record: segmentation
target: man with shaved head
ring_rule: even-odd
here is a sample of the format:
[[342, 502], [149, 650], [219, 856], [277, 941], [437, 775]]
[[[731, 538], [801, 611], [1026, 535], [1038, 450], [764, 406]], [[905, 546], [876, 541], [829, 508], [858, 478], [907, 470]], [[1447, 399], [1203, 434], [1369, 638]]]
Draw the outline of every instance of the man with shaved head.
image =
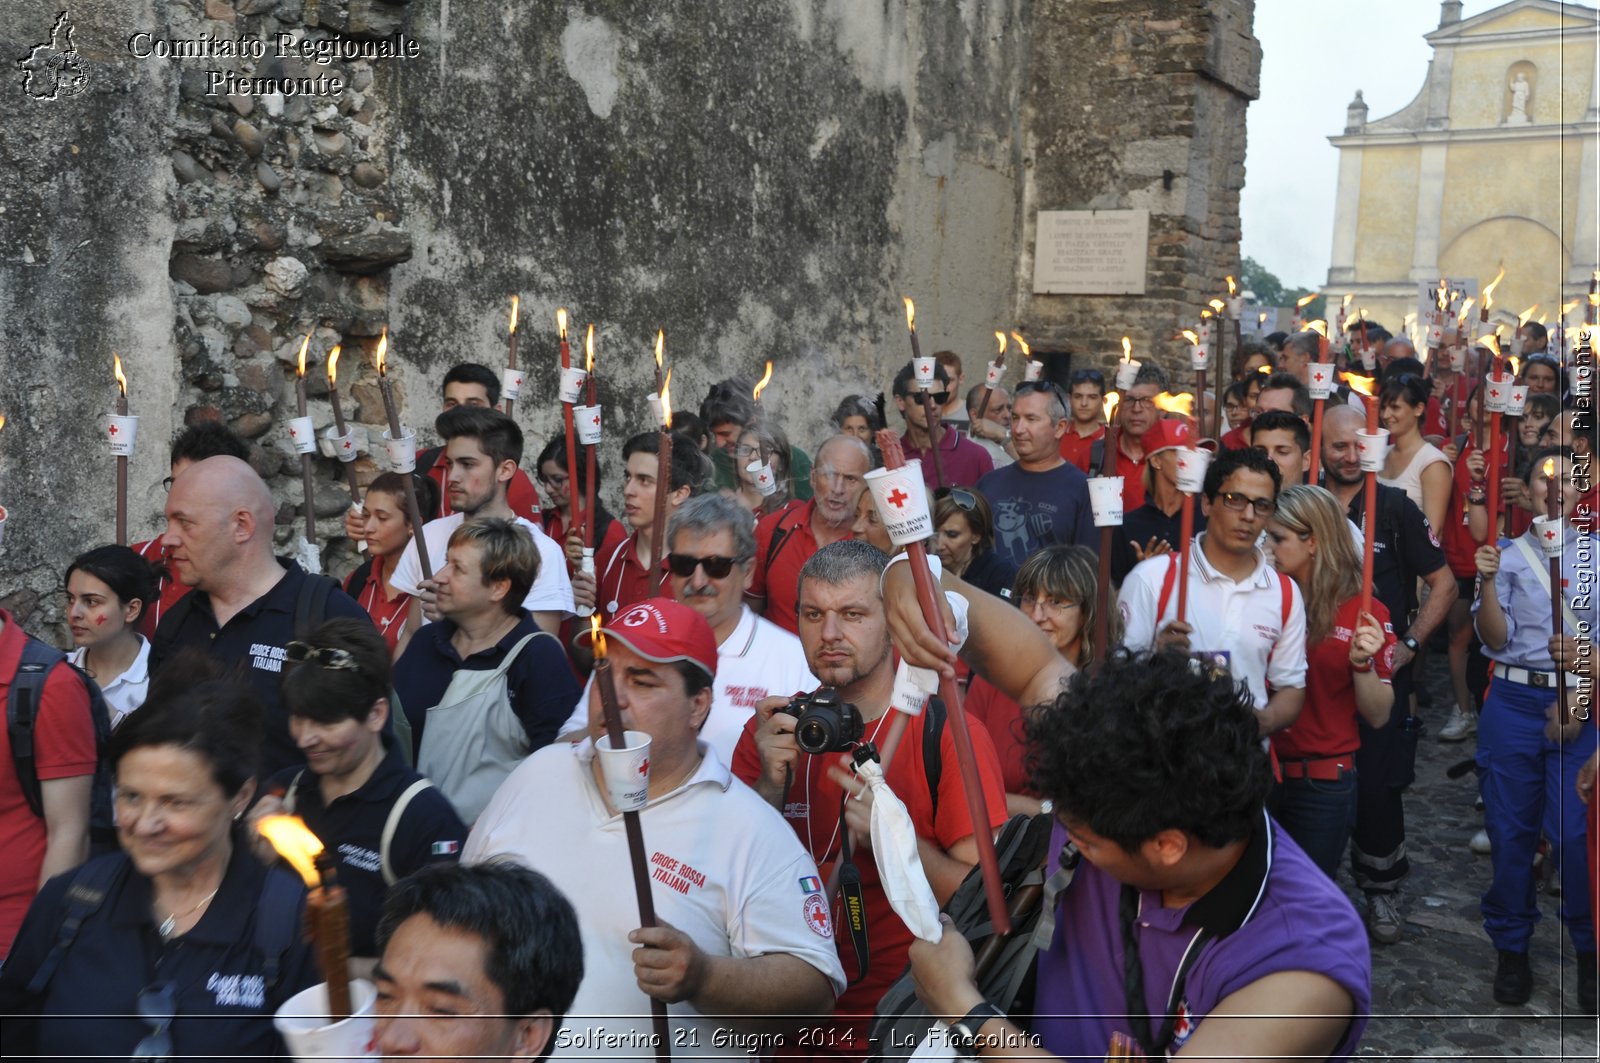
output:
[[265, 708], [266, 737], [259, 767], [267, 775], [305, 761], [288, 731], [288, 715], [278, 700], [279, 681], [289, 643], [326, 618], [368, 619], [364, 610], [327, 577], [308, 574], [295, 563], [274, 557], [272, 539], [275, 505], [267, 486], [247, 463], [232, 456], [216, 456], [192, 464], [175, 478], [166, 505], [167, 526], [161, 542], [180, 581], [194, 590], [164, 614], [153, 641], [150, 666], [154, 672], [184, 647], [199, 647], [225, 661], [237, 662]]

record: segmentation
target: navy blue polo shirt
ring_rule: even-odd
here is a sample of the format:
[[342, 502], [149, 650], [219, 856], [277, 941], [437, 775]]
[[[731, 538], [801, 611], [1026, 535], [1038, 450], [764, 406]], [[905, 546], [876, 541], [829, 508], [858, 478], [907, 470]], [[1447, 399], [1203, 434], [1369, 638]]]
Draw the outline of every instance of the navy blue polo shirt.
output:
[[[412, 732], [414, 764], [420, 756], [422, 736], [428, 710], [440, 704], [456, 670], [495, 670], [521, 638], [540, 630], [530, 614], [522, 610], [518, 624], [495, 645], [462, 658], [450, 642], [458, 626], [448, 619], [426, 625], [415, 634], [395, 668], [394, 683]], [[530, 753], [554, 741], [582, 693], [559, 641], [551, 638], [534, 638], [522, 651], [507, 672], [509, 706], [527, 731]]]
[[[151, 911], [151, 884], [122, 852], [99, 857], [91, 863], [120, 863], [120, 875], [100, 907], [85, 920], [41, 997], [29, 996], [24, 990], [56, 941], [66, 910], [65, 895], [76, 871], [54, 877], [39, 891], [0, 974], [0, 1013], [9, 1016], [0, 1026], [0, 1047], [6, 1057], [27, 1054], [81, 1058], [93, 1056], [125, 1057], [153, 1028], [138, 1016], [137, 999], [144, 988], [172, 984], [176, 1015], [170, 1028], [175, 1058], [219, 1058], [287, 1054], [270, 1018], [286, 999], [321, 980], [312, 949], [299, 931], [305, 889], [291, 873], [265, 868], [237, 839], [219, 891], [191, 931], [163, 943]], [[297, 892], [301, 899], [292, 926], [278, 939], [286, 944], [275, 985], [265, 985], [262, 957], [256, 946], [256, 916], [267, 875], [283, 880], [273, 887]]]
[[[1409, 614], [1417, 605], [1416, 580], [1432, 574], [1447, 563], [1438, 537], [1422, 512], [1400, 488], [1379, 484], [1375, 530], [1373, 578], [1374, 595], [1388, 610], [1397, 635], [1403, 635], [1409, 623]], [[1347, 517], [1358, 527], [1364, 527], [1365, 490], [1357, 490], [1347, 507]]]
[[[315, 773], [307, 768], [284, 770], [267, 784], [274, 794], [294, 790], [294, 811], [335, 857], [337, 878], [348, 894], [352, 955], [376, 957], [375, 930], [388, 887], [381, 870], [381, 839], [394, 802], [422, 775], [407, 767], [391, 737], [385, 736], [386, 754], [364, 785], [326, 805]], [[441, 791], [431, 786], [415, 794], [402, 812], [389, 848], [390, 866], [397, 878], [402, 878], [432, 862], [455, 862], [469, 830]]]
[[[240, 663], [243, 673], [265, 708], [265, 735], [258, 777], [265, 778], [285, 768], [305, 763], [304, 758], [288, 731], [288, 714], [279, 701], [279, 683], [285, 659], [285, 647], [298, 636], [294, 629], [296, 607], [302, 588], [310, 577], [298, 564], [279, 558], [286, 574], [266, 593], [240, 611], [219, 629], [209, 595], [200, 593], [187, 596], [192, 607], [169, 611], [162, 619], [153, 642], [150, 665], [153, 676], [180, 649], [198, 647], [227, 663]], [[370, 621], [368, 614], [341, 589], [331, 589], [322, 619], [346, 618]]]

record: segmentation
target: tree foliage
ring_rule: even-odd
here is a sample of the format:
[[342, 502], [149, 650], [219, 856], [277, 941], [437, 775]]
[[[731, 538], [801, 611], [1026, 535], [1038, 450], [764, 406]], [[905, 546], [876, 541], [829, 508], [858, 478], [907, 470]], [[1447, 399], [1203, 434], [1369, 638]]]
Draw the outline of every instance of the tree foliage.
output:
[[[1253, 293], [1257, 304], [1269, 307], [1292, 308], [1298, 300], [1312, 293], [1312, 289], [1287, 287], [1279, 278], [1253, 259], [1246, 256], [1241, 263], [1241, 279], [1243, 288]], [[1325, 297], [1319, 295], [1302, 313], [1308, 321], [1324, 316]]]

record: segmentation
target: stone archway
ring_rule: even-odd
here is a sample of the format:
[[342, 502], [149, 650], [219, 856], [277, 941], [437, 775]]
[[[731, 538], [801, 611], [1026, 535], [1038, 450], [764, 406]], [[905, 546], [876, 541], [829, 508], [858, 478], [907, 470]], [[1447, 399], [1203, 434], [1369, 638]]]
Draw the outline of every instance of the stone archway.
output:
[[1491, 279], [1503, 262], [1507, 276], [1495, 292], [1495, 305], [1514, 313], [1535, 303], [1550, 304], [1552, 299], [1559, 299], [1571, 255], [1557, 234], [1541, 223], [1521, 216], [1501, 216], [1484, 220], [1460, 233], [1439, 255], [1439, 268], [1447, 276], [1477, 277], [1481, 285]]

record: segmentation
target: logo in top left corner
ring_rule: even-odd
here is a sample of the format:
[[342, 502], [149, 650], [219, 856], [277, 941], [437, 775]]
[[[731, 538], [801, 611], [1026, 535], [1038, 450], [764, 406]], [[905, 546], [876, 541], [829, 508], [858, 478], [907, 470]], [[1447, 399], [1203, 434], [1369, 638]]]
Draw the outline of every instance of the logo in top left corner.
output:
[[84, 90], [88, 80], [83, 61], [73, 46], [72, 38], [74, 29], [67, 11], [61, 11], [52, 28], [49, 40], [34, 46], [15, 63], [22, 73], [23, 91], [34, 100], [51, 101], [76, 96]]

